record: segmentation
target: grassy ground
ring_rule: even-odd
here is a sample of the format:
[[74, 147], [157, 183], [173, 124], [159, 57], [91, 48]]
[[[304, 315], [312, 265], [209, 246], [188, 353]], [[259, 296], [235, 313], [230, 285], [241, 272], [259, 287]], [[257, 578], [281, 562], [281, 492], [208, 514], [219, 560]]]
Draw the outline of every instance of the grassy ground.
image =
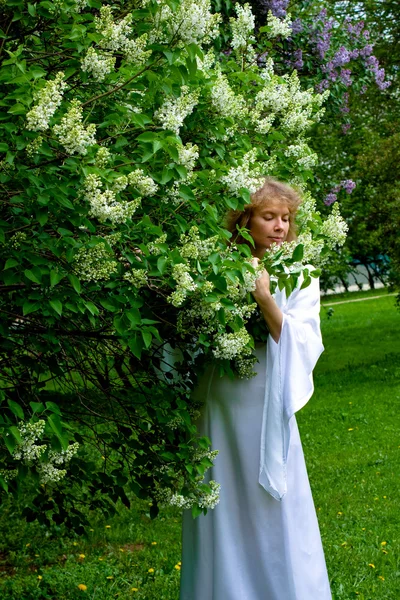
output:
[[[334, 600], [398, 600], [400, 596], [400, 535], [398, 487], [400, 460], [400, 313], [396, 310], [394, 297], [336, 305], [332, 316], [323, 308], [321, 315], [325, 349], [315, 372], [316, 391], [312, 400], [298, 415], [299, 424], [324, 545]], [[150, 521], [147, 503], [137, 501], [133, 511], [122, 510], [121, 516], [109, 522], [97, 520], [85, 538], [69, 536], [57, 528], [49, 532], [34, 524], [25, 524], [19, 517], [19, 508], [11, 505], [4, 507], [0, 519], [0, 599], [5, 600], [74, 600], [80, 598], [103, 600], [135, 598], [145, 600], [177, 600], [179, 594], [180, 512], [172, 510], [164, 511], [156, 521]], [[344, 296], [329, 297], [329, 301], [348, 299]], [[363, 297], [366, 293], [353, 293], [350, 298]]]

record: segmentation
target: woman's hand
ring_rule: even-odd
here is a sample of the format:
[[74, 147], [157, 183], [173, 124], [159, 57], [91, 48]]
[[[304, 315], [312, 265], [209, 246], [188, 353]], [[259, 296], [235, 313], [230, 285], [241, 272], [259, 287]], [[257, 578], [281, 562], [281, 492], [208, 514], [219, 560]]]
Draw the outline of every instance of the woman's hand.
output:
[[[279, 341], [283, 322], [283, 315], [276, 303], [270, 291], [270, 278], [268, 272], [264, 269], [261, 273], [260, 277], [256, 280], [256, 288], [252, 293], [260, 308], [269, 330], [270, 334], [276, 343]], [[254, 257], [251, 264], [256, 269], [260, 260], [256, 257]]]
[[[267, 301], [271, 298], [270, 285], [270, 278], [268, 273], [264, 268], [256, 282], [256, 289], [252, 293], [255, 299], [260, 306], [266, 301]], [[251, 261], [252, 266], [257, 269], [259, 262], [259, 258], [255, 257]]]

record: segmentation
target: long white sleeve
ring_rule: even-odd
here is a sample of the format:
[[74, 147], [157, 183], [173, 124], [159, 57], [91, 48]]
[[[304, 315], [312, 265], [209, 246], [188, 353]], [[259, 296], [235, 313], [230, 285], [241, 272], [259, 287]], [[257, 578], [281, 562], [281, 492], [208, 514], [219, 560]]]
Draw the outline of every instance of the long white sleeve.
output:
[[283, 314], [283, 320], [280, 338], [277, 344], [270, 335], [267, 343], [266, 382], [260, 450], [260, 460], [259, 483], [275, 498], [281, 501], [287, 490], [287, 478], [286, 467], [290, 438], [289, 421], [293, 414], [304, 406], [313, 393], [313, 383], [312, 372], [319, 357], [323, 350], [319, 318], [320, 302], [319, 279], [312, 279], [310, 286], [302, 290], [296, 289], [287, 300], [283, 292], [277, 292], [275, 299]]

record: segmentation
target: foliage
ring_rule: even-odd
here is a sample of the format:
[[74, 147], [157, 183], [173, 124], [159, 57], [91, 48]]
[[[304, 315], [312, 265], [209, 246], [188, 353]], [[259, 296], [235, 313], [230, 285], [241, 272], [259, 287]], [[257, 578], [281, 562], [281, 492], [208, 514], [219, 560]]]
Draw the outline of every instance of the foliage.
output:
[[257, 275], [248, 245], [230, 246], [220, 220], [228, 208], [242, 208], [267, 173], [288, 180], [304, 191], [305, 200], [300, 218], [300, 243], [271, 251], [265, 260], [272, 277], [289, 293], [303, 272], [303, 287], [313, 274], [302, 265], [342, 243], [346, 229], [336, 209], [325, 221], [315, 212], [315, 202], [305, 190], [317, 158], [307, 143], [306, 132], [321, 116], [325, 95], [302, 89], [297, 73], [276, 75], [272, 58], [261, 62], [257, 59], [289, 30], [273, 15], [255, 38], [250, 7], [239, 8], [229, 27], [235, 50], [230, 56], [220, 52], [219, 13], [211, 14], [208, 0], [102, 5], [98, 0], [27, 3], [22, 0], [9, 0], [2, 4], [1, 126], [3, 157], [0, 178], [4, 197], [0, 232], [3, 264], [0, 287], [2, 294], [1, 390], [3, 407], [1, 461], [3, 490], [17, 494], [33, 484], [37, 497], [25, 508], [25, 517], [81, 527], [85, 504], [112, 514], [119, 499], [129, 506], [128, 489], [141, 498], [154, 498], [151, 515], [157, 515], [157, 501], [193, 508], [194, 517], [218, 503], [218, 483], [202, 484], [204, 473], [214, 458], [207, 438], [197, 439], [194, 422], [199, 410], [189, 396], [204, 362], [217, 359], [228, 374], [250, 353], [255, 341], [245, 327], [255, 307], [249, 295]]

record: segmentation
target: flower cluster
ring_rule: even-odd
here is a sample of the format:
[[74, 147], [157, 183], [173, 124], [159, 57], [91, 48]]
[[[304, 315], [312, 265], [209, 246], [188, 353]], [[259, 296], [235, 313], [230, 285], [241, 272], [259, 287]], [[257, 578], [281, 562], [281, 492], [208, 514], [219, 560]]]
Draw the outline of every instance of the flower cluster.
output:
[[243, 118], [248, 112], [244, 98], [240, 95], [236, 95], [229, 84], [226, 76], [220, 72], [211, 89], [211, 99], [212, 105], [220, 116], [239, 118]]
[[341, 189], [345, 190], [347, 194], [351, 194], [354, 189], [356, 185], [354, 181], [350, 179], [346, 180], [343, 180], [328, 193], [324, 200], [324, 204], [328, 206], [334, 203], [337, 199], [337, 195]]
[[279, 36], [285, 39], [289, 37], [292, 33], [291, 20], [290, 15], [286, 15], [284, 19], [278, 18], [272, 14], [272, 11], [269, 11], [267, 20], [268, 32], [267, 34], [269, 38], [274, 38]]
[[46, 422], [42, 419], [34, 423], [26, 422], [21, 422], [18, 428], [21, 437], [21, 441], [14, 451], [13, 455], [14, 459], [21, 461], [26, 464], [36, 466], [42, 484], [55, 483], [64, 478], [67, 472], [66, 469], [59, 469], [58, 466], [68, 463], [78, 450], [79, 446], [77, 442], [69, 445], [66, 450], [59, 452], [50, 449], [45, 460], [40, 460], [48, 449], [48, 444], [38, 444], [42, 437], [45, 429]]
[[133, 285], [136, 289], [140, 289], [148, 284], [148, 276], [146, 271], [142, 269], [132, 269], [124, 274], [124, 279]]
[[135, 213], [141, 202], [140, 197], [129, 202], [125, 201], [118, 201], [115, 194], [112, 190], [101, 191], [101, 181], [98, 175], [90, 174], [85, 178], [85, 187], [84, 191], [85, 199], [90, 203], [90, 214], [98, 219], [102, 222], [109, 220], [114, 224], [126, 222]]
[[188, 173], [192, 172], [194, 168], [196, 162], [199, 157], [199, 150], [198, 146], [190, 143], [185, 144], [187, 145], [178, 146], [179, 163], [187, 169]]
[[110, 151], [106, 147], [102, 146], [103, 147], [100, 147], [96, 155], [95, 162], [96, 167], [101, 168], [105, 168], [108, 163], [110, 159], [111, 155]]
[[21, 443], [17, 447], [14, 452], [14, 458], [28, 463], [39, 459], [47, 449], [47, 444], [37, 445], [36, 442], [41, 439], [45, 429], [45, 421], [42, 419], [34, 423], [21, 423], [18, 429], [22, 439]]
[[35, 155], [39, 150], [42, 145], [43, 141], [43, 139], [41, 135], [39, 135], [31, 142], [26, 146], [25, 150], [28, 157], [31, 157]]
[[173, 266], [172, 276], [176, 282], [176, 289], [168, 298], [168, 300], [172, 305], [177, 307], [182, 305], [185, 300], [187, 295], [189, 291], [193, 291], [196, 289], [196, 285], [190, 273], [190, 269], [188, 265], [184, 263], [180, 263]]
[[93, 47], [89, 47], [86, 55], [83, 59], [81, 65], [82, 70], [91, 74], [94, 80], [98, 82], [104, 81], [107, 75], [111, 73], [114, 67], [116, 61], [115, 57], [99, 53]]
[[213, 480], [210, 480], [207, 485], [211, 490], [211, 492], [206, 492], [202, 489], [197, 489], [195, 493], [187, 496], [172, 492], [169, 488], [159, 488], [157, 491], [157, 499], [160, 506], [174, 506], [181, 509], [189, 509], [198, 504], [202, 508], [213, 509], [219, 503], [220, 497], [220, 484]]
[[[265, 174], [261, 165], [257, 163], [257, 149], [252, 149], [243, 156], [242, 164], [235, 167], [231, 167], [226, 176], [221, 177], [221, 182], [226, 184], [227, 187], [230, 192], [235, 195], [240, 196], [240, 190], [243, 188], [247, 188], [252, 194], [261, 187]], [[251, 165], [256, 165], [252, 169]]]
[[186, 117], [193, 112], [194, 108], [198, 102], [199, 96], [199, 92], [194, 92], [190, 93], [188, 86], [181, 86], [181, 95], [177, 98], [168, 98], [154, 114], [155, 119], [160, 122], [163, 129], [174, 131], [178, 136], [180, 128], [181, 128]]
[[53, 130], [58, 137], [60, 142], [69, 154], [77, 153], [83, 155], [87, 154], [87, 147], [96, 143], [95, 132], [96, 134], [96, 128], [94, 124], [89, 124], [86, 128], [83, 124], [83, 113], [81, 103], [77, 100], [71, 101], [71, 107], [64, 117], [62, 117], [60, 124], [54, 125]]
[[160, 250], [159, 245], [164, 244], [166, 244], [165, 243], [167, 239], [167, 234], [163, 234], [153, 242], [149, 242], [147, 247], [150, 254], [160, 254]]
[[247, 3], [243, 6], [236, 4], [235, 6], [235, 10], [237, 17], [236, 19], [231, 17], [230, 22], [232, 37], [231, 45], [238, 53], [242, 53], [246, 50], [248, 62], [252, 62], [255, 58], [255, 54], [252, 46], [255, 42], [254, 34], [255, 24], [255, 19], [249, 4]]
[[247, 331], [243, 326], [239, 331], [231, 333], [217, 334], [215, 341], [215, 347], [213, 350], [214, 357], [230, 360], [242, 355], [250, 355], [252, 351], [250, 346], [251, 338]]
[[73, 269], [80, 279], [84, 281], [89, 281], [108, 280], [117, 270], [118, 264], [113, 254], [107, 246], [105, 242], [100, 242], [92, 247], [83, 247], [78, 250], [74, 258], [73, 265]]
[[180, 253], [183, 258], [200, 259], [207, 259], [214, 248], [218, 237], [215, 237], [201, 240], [197, 226], [192, 226], [187, 235], [181, 233], [180, 240], [181, 247], [180, 249]]
[[142, 197], [148, 197], [152, 196], [158, 192], [158, 186], [153, 180], [150, 176], [145, 175], [142, 169], [137, 169], [128, 174], [127, 178], [128, 184], [134, 186]]
[[333, 250], [337, 245], [342, 246], [345, 241], [348, 229], [348, 226], [345, 220], [341, 217], [338, 204], [334, 204], [332, 209], [332, 213], [325, 219], [322, 225], [321, 232], [327, 239], [327, 243]]
[[158, 14], [156, 14], [154, 26], [150, 38], [151, 43], [157, 41], [163, 43], [169, 43], [173, 38], [179, 40], [184, 44], [198, 43], [203, 44], [207, 44], [217, 37], [219, 33], [219, 24], [222, 16], [218, 13], [211, 14], [211, 0], [182, 0], [173, 12], [166, 2], [160, 3]]
[[63, 97], [63, 93], [66, 85], [63, 72], [58, 72], [54, 80], [47, 81], [44, 87], [34, 94], [34, 100], [38, 103], [26, 114], [27, 122], [27, 129], [37, 131], [45, 131], [49, 126], [50, 119], [60, 105]]

